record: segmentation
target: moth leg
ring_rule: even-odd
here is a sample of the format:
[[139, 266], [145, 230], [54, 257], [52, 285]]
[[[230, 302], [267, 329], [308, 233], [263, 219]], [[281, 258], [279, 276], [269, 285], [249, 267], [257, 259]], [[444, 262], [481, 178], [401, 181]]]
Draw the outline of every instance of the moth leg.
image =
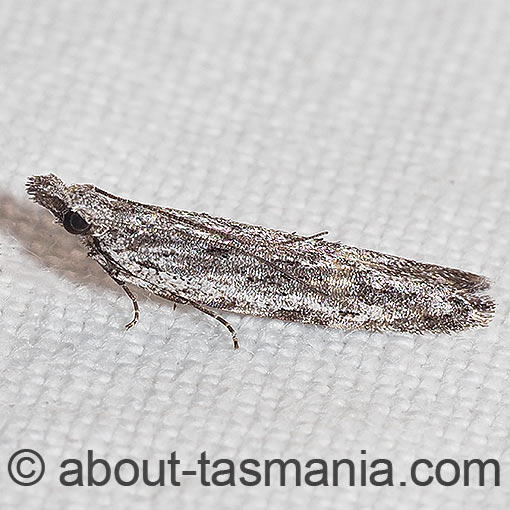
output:
[[124, 291], [131, 300], [133, 305], [134, 311], [134, 315], [132, 320], [127, 324], [125, 326], [126, 331], [133, 327], [138, 321], [140, 315], [139, 308], [136, 296], [132, 292], [124, 282], [116, 282], [121, 286]]
[[230, 333], [233, 341], [234, 349], [239, 349], [239, 344], [236, 331], [228, 321], [218, 314], [211, 310], [187, 298], [171, 292], [165, 292], [155, 287], [150, 289], [156, 294], [165, 299], [172, 301], [175, 309], [176, 303], [180, 304], [191, 305], [196, 309], [213, 318], [225, 326]]
[[307, 240], [316, 239], [328, 234], [328, 231], [324, 231], [308, 236], [299, 236], [298, 238], [285, 241], [281, 242], [280, 245], [289, 244], [290, 244]]
[[227, 329], [231, 334], [233, 342], [234, 349], [239, 349], [239, 345], [236, 331], [228, 321], [218, 314], [213, 311], [206, 308], [198, 304], [188, 300], [185, 301], [189, 304], [198, 310], [210, 316], [215, 319], [227, 328]]
[[304, 239], [308, 240], [322, 237], [323, 236], [328, 234], [330, 232], [326, 231], [322, 231], [315, 234], [309, 236], [305, 236]]
[[99, 245], [97, 238], [94, 238], [93, 243], [89, 247], [88, 255], [90, 256], [100, 264], [106, 272], [124, 291], [130, 299], [133, 305], [134, 313], [133, 319], [125, 326], [126, 331], [130, 329], [138, 322], [140, 314], [138, 303], [136, 297], [121, 278], [119, 269], [111, 258], [101, 251]]

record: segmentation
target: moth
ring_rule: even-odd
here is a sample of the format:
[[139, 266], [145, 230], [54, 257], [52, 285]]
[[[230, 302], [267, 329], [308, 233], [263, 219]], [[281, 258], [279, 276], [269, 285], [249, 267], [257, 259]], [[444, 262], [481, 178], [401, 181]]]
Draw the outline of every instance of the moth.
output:
[[190, 305], [222, 323], [232, 335], [234, 348], [238, 348], [237, 332], [215, 309], [336, 328], [415, 333], [448, 333], [488, 325], [495, 311], [495, 302], [484, 292], [491, 284], [485, 277], [456, 269], [428, 264], [325, 240], [322, 233], [308, 236], [238, 222], [205, 214], [144, 204], [118, 197], [91, 184], [66, 185], [54, 174], [29, 177], [26, 190], [34, 201], [49, 210], [66, 231], [77, 236], [87, 249], [89, 254], [128, 295], [133, 305], [134, 317], [125, 327], [130, 328], [139, 320], [139, 305], [128, 284], [138, 286], [175, 303]]

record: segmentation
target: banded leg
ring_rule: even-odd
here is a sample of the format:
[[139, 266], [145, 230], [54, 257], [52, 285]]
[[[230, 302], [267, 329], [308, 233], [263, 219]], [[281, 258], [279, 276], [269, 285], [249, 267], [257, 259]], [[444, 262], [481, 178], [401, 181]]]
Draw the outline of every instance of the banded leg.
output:
[[134, 311], [134, 315], [132, 320], [127, 324], [125, 326], [126, 331], [133, 327], [138, 321], [140, 316], [138, 303], [136, 297], [124, 282], [117, 282], [122, 288], [127, 295], [131, 300], [133, 305]]
[[194, 307], [194, 308], [215, 319], [228, 329], [227, 330], [231, 333], [234, 349], [239, 349], [239, 345], [237, 337], [237, 333], [230, 323], [220, 315], [209, 309], [199, 304], [184, 298], [186, 303]]
[[[228, 321], [218, 314], [199, 304], [186, 298], [170, 292], [162, 292], [161, 289], [155, 288], [151, 288], [150, 290], [162, 298], [172, 301], [175, 309], [175, 305], [176, 303], [189, 305], [220, 322], [231, 334], [233, 343], [235, 349], [239, 349], [239, 344], [236, 331]], [[130, 290], [124, 282], [112, 277], [124, 290], [133, 302], [134, 310], [134, 318], [125, 328], [130, 328], [138, 321], [139, 315], [139, 310], [136, 297]]]
[[89, 248], [88, 255], [98, 262], [100, 265], [112, 279], [116, 283], [121, 287], [130, 299], [133, 305], [134, 311], [133, 319], [129, 323], [125, 325], [125, 329], [128, 330], [134, 326], [138, 322], [140, 314], [137, 299], [136, 297], [127, 286], [125, 282], [119, 277], [120, 272], [119, 268], [113, 260], [105, 253], [101, 250], [98, 239], [94, 237], [93, 243]]
[[323, 236], [328, 234], [328, 231], [324, 231], [308, 236], [300, 236], [296, 238], [281, 242], [280, 245], [288, 244], [292, 244], [298, 242], [315, 239], [321, 238]]

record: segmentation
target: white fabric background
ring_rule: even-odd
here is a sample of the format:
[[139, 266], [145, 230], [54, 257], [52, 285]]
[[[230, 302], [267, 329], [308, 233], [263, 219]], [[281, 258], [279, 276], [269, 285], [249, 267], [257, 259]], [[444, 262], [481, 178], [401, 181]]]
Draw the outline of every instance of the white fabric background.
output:
[[[0, 500], [2, 509], [275, 508], [506, 508], [510, 503], [509, 420], [510, 310], [510, 9], [507, 1], [322, 1], [288, 0], [66, 1], [0, 1], [0, 372]], [[23, 185], [28, 175], [53, 171], [68, 182], [92, 182], [112, 192], [136, 200], [209, 213], [308, 234], [327, 229], [330, 239], [486, 274], [492, 279], [499, 312], [490, 328], [451, 336], [372, 335], [224, 314], [238, 330], [242, 347], [236, 354], [222, 326], [188, 307], [177, 307], [139, 292], [142, 316], [138, 327], [125, 334], [122, 327], [132, 314], [129, 300], [84, 252], [76, 239], [55, 225], [47, 212], [27, 200]], [[186, 469], [204, 449], [213, 458], [362, 458], [388, 457], [394, 462], [396, 482], [407, 478], [407, 468], [415, 458], [498, 458], [502, 464], [502, 488], [427, 487], [204, 488], [190, 478], [179, 488], [117, 487], [66, 489], [57, 485], [58, 465], [65, 457], [85, 457], [88, 448], [113, 462], [125, 456], [155, 461], [177, 451]], [[6, 459], [21, 447], [40, 450], [48, 464], [45, 479], [32, 488], [17, 487], [7, 478]]]

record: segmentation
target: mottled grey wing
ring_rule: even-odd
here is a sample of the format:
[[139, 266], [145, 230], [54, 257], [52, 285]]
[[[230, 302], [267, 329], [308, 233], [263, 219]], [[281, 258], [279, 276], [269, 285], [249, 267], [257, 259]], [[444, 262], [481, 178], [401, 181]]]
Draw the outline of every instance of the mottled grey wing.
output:
[[378, 330], [383, 329], [422, 332], [446, 332], [487, 325], [494, 314], [495, 305], [489, 296], [480, 293], [491, 285], [485, 277], [456, 269], [417, 262], [412, 260], [317, 239], [307, 239], [294, 234], [213, 217], [206, 214], [194, 215], [180, 211], [171, 211], [178, 216], [187, 219], [196, 226], [217, 234], [219, 244], [226, 242], [230, 249], [237, 249], [281, 272], [283, 277], [300, 283], [303, 292], [320, 295], [327, 306], [336, 301], [339, 313], [338, 327], [359, 327]]
[[[168, 228], [187, 246], [192, 246], [189, 260], [183, 262], [183, 268], [187, 269], [195, 263], [197, 278], [189, 285], [185, 283], [185, 290], [191, 287], [203, 304], [241, 312], [352, 329], [391, 330], [423, 333], [427, 331], [446, 332], [487, 324], [494, 313], [494, 304], [488, 296], [480, 295], [479, 291], [489, 287], [485, 278], [462, 271], [414, 261], [317, 239], [307, 239], [291, 233], [249, 225], [207, 215], [154, 207], [159, 215], [168, 217]], [[200, 270], [209, 276], [200, 281]], [[159, 259], [164, 266], [165, 258], [160, 255]], [[150, 260], [158, 260], [151, 255]]]

